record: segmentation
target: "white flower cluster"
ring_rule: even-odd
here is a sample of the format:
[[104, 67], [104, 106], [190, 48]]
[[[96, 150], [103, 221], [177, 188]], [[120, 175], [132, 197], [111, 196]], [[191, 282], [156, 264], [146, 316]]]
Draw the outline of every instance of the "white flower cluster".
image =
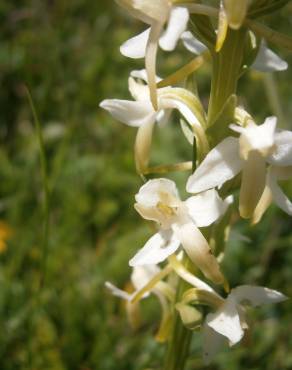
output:
[[[203, 356], [207, 364], [213, 358], [225, 337], [232, 346], [241, 340], [247, 327], [244, 304], [248, 303], [252, 306], [283, 301], [286, 297], [279, 292], [262, 287], [243, 285], [231, 290], [227, 298], [223, 298], [209, 285], [186, 269], [182, 262], [182, 256], [187, 256], [206, 278], [215, 284], [228, 285], [220, 265], [220, 256], [213, 252], [210, 235], [204, 230], [220, 223], [235, 202], [231, 192], [221, 197], [223, 185], [241, 173], [241, 180], [239, 200], [239, 212], [242, 218], [250, 218], [254, 224], [259, 221], [272, 201], [288, 214], [292, 216], [292, 204], [278, 185], [278, 181], [288, 179], [292, 174], [292, 132], [276, 129], [276, 117], [268, 117], [263, 124], [257, 125], [251, 118], [229, 122], [230, 134], [211, 149], [207, 133], [206, 114], [197, 96], [185, 88], [160, 85], [161, 81], [156, 75], [156, 57], [158, 46], [167, 51], [173, 51], [180, 39], [187, 49], [197, 55], [205, 54], [207, 48], [187, 30], [190, 13], [208, 11], [201, 5], [179, 5], [180, 1], [162, 0], [118, 0], [119, 4], [150, 27], [121, 46], [121, 54], [131, 58], [145, 58], [145, 69], [131, 72], [129, 79], [129, 90], [134, 100], [105, 99], [100, 105], [116, 119], [127, 125], [138, 128], [135, 149], [136, 166], [140, 174], [147, 173], [154, 124], [167, 122], [173, 109], [178, 110], [195, 140], [200, 154], [198, 166], [188, 179], [185, 190], [192, 195], [184, 201], [180, 198], [176, 184], [167, 178], [148, 179], [135, 196], [135, 209], [146, 220], [154, 221], [157, 225], [157, 231], [128, 263], [133, 267], [132, 282], [135, 290], [131, 293], [118, 289], [110, 283], [105, 283], [113, 294], [126, 300], [132, 315], [138, 301], [153, 292], [158, 298], [163, 312], [162, 322], [157, 338], [164, 341], [167, 337], [172, 316], [172, 308], [176, 307], [185, 325], [200, 324], [203, 332]], [[255, 59], [251, 67], [265, 72], [285, 70], [288, 64], [275, 55], [262, 40]], [[175, 302], [175, 282], [167, 277], [174, 272], [194, 287], [186, 291], [180, 302]], [[227, 19], [231, 28], [237, 29], [243, 21], [226, 1]], [[211, 310], [203, 320], [195, 306], [207, 302]]]

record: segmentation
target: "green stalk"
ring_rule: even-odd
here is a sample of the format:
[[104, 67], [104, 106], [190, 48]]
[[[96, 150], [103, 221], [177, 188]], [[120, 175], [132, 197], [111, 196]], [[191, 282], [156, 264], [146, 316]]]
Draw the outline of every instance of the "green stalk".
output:
[[237, 84], [240, 74], [243, 59], [245, 36], [246, 38], [246, 29], [242, 28], [240, 30], [236, 30], [229, 29], [224, 43], [222, 49], [217, 53], [213, 52], [213, 66], [211, 88], [208, 115], [208, 126], [212, 125], [216, 119], [230, 95], [235, 94], [237, 89]]
[[36, 131], [39, 147], [40, 157], [41, 173], [43, 185], [44, 192], [43, 213], [43, 227], [42, 250], [41, 270], [40, 285], [40, 290], [44, 286], [46, 278], [47, 262], [48, 253], [49, 237], [49, 231], [50, 223], [49, 225], [50, 211], [50, 195], [48, 177], [47, 162], [46, 158], [45, 151], [44, 141], [42, 133], [41, 126], [36, 110], [30, 91], [26, 88], [28, 99], [32, 113]]
[[[169, 341], [163, 370], [183, 370], [185, 367], [189, 352], [189, 349], [193, 332], [185, 327], [182, 322], [179, 313], [175, 309], [174, 314], [174, 321], [170, 340]], [[190, 286], [186, 282], [180, 279], [178, 285], [176, 298], [176, 302], [180, 301], [180, 299], [185, 291]], [[189, 258], [185, 257], [184, 265], [188, 265], [188, 259]]]

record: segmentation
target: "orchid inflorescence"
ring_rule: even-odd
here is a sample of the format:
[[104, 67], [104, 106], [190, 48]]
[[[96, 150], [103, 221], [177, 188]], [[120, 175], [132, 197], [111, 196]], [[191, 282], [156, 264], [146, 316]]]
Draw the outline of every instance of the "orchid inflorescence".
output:
[[[257, 21], [260, 16], [271, 13], [285, 5], [285, 1], [265, 0], [223, 0], [217, 8], [195, 1], [167, 0], [116, 0], [119, 4], [133, 16], [150, 26], [145, 31], [125, 42], [120, 49], [122, 54], [130, 58], [145, 58], [145, 69], [131, 71], [128, 83], [133, 100], [106, 99], [99, 105], [122, 123], [137, 128], [135, 147], [136, 168], [144, 183], [136, 195], [134, 207], [141, 216], [157, 225], [156, 232], [128, 262], [133, 269], [131, 277], [133, 288], [131, 293], [120, 289], [107, 281], [106, 286], [115, 295], [125, 300], [130, 321], [134, 327], [138, 325], [139, 311], [139, 302], [151, 294], [157, 297], [162, 309], [162, 319], [156, 338], [160, 342], [175, 340], [174, 320], [176, 316], [188, 330], [201, 329], [203, 338], [203, 358], [206, 363], [210, 362], [225, 340], [231, 346], [239, 342], [248, 328], [246, 317], [246, 305], [255, 306], [283, 301], [287, 298], [277, 291], [262, 287], [242, 285], [230, 290], [228, 281], [221, 266], [224, 255], [224, 247], [230, 231], [232, 215], [239, 209], [239, 215], [255, 224], [259, 222], [272, 201], [287, 214], [292, 216], [292, 204], [279, 186], [278, 181], [288, 179], [292, 174], [292, 132], [277, 128], [277, 117], [271, 116], [260, 125], [239, 103], [236, 95], [237, 81], [250, 68], [263, 72], [284, 71], [289, 65], [266, 46], [269, 41], [291, 49], [286, 36], [272, 30]], [[177, 110], [181, 117], [180, 122], [183, 134], [193, 147], [195, 155], [190, 161], [153, 167], [149, 165], [152, 140], [155, 124], [163, 126], [167, 123], [173, 110]], [[195, 57], [190, 62], [163, 80], [156, 76], [156, 59], [158, 47], [172, 52], [180, 41]], [[210, 99], [207, 113], [195, 89], [191, 91], [188, 82], [202, 64], [211, 60], [213, 68]], [[175, 182], [169, 179], [149, 176], [172, 171], [191, 171], [185, 188], [190, 195], [186, 200], [181, 199]], [[227, 297], [215, 291], [213, 285], [221, 285], [225, 290]], [[178, 288], [183, 280], [186, 284], [183, 290]], [[200, 309], [202, 305], [206, 305], [205, 311]]]

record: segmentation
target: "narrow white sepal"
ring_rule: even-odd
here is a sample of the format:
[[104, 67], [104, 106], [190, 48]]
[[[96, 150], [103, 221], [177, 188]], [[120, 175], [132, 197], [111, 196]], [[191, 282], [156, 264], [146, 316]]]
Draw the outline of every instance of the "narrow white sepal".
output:
[[154, 122], [156, 117], [156, 113], [153, 109], [152, 104], [148, 101], [132, 101], [113, 99], [109, 99], [101, 102], [100, 107], [106, 110], [117, 120], [130, 126], [138, 127], [146, 123]]
[[243, 285], [236, 288], [231, 291], [230, 295], [234, 297], [237, 303], [239, 304], [247, 300], [251, 305], [255, 307], [263, 304], [276, 303], [281, 302], [287, 300], [287, 297], [281, 293], [275, 290], [270, 289], [265, 287], [260, 287], [247, 285]]
[[120, 46], [120, 50], [121, 54], [127, 57], [135, 59], [144, 58], [145, 56], [147, 43], [149, 38], [150, 31], [150, 27], [148, 29], [128, 40]]
[[129, 261], [129, 266], [135, 266], [151, 264], [157, 264], [165, 260], [168, 256], [172, 254], [179, 248], [180, 242], [173, 234], [171, 231], [167, 230], [168, 231], [161, 231], [153, 235], [146, 243], [143, 248], [139, 250], [135, 256]]
[[190, 193], [198, 193], [215, 187], [219, 187], [224, 183], [238, 174], [242, 168], [243, 162], [239, 156], [239, 148], [238, 139], [233, 137], [228, 137], [211, 150], [197, 169], [188, 179], [186, 189]]

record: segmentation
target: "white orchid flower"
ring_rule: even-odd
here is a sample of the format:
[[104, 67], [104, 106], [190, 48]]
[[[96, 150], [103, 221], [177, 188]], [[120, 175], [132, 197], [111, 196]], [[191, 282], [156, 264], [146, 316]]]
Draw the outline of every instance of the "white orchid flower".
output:
[[282, 203], [289, 204], [289, 200], [284, 195], [274, 181], [273, 170], [267, 176], [267, 170], [266, 165], [273, 165], [273, 167], [286, 167], [292, 165], [292, 131], [276, 131], [276, 117], [268, 117], [262, 125], [258, 126], [250, 120], [246, 127], [234, 125], [230, 126], [233, 130], [240, 133], [239, 138], [232, 137], [228, 137], [211, 150], [195, 172], [189, 178], [187, 184], [187, 191], [191, 193], [199, 193], [215, 187], [220, 187], [227, 181], [234, 177], [242, 170], [242, 175], [239, 206], [241, 217], [248, 218], [252, 216], [258, 203], [263, 194], [267, 177], [268, 184], [273, 191], [274, 201], [283, 209], [286, 211], [290, 208]]
[[205, 275], [209, 279], [216, 283], [224, 283], [224, 278], [217, 261], [215, 257], [212, 253], [207, 241], [199, 228], [211, 225], [223, 215], [229, 204], [229, 200], [223, 201], [214, 189], [208, 191], [196, 196], [193, 196], [184, 201], [180, 200], [177, 188], [174, 182], [167, 179], [162, 178], [149, 181], [141, 187], [135, 198], [136, 200], [135, 208], [142, 217], [148, 220], [156, 221], [160, 226], [160, 230], [148, 240], [144, 246], [130, 261], [130, 266], [136, 266], [160, 263], [176, 252], [181, 244], [189, 257], [201, 270]]
[[203, 358], [205, 363], [209, 364], [226, 340], [230, 341], [228, 345], [232, 346], [239, 342], [244, 337], [244, 332], [248, 327], [245, 317], [245, 310], [242, 304], [246, 303], [254, 307], [265, 304], [282, 302], [288, 298], [277, 291], [262, 287], [258, 287], [246, 285], [243, 285], [231, 290], [231, 292], [225, 300], [223, 304], [219, 302], [219, 308], [213, 313], [209, 313], [206, 318], [202, 328], [203, 340]]
[[[120, 49], [122, 54], [128, 57], [135, 58], [143, 58], [145, 55], [145, 62], [149, 84], [150, 92], [150, 99], [155, 109], [157, 109], [157, 94], [155, 77], [156, 73], [156, 58], [158, 43], [163, 50], [170, 51], [174, 49], [181, 35], [186, 29], [189, 17], [188, 9], [174, 5], [171, 0], [118, 0], [118, 3], [129, 11], [131, 15], [151, 26], [147, 30], [125, 42]], [[168, 23], [166, 30], [163, 31], [164, 25]]]
[[[138, 328], [140, 325], [139, 301], [147, 297], [152, 293], [157, 297], [162, 310], [162, 314], [160, 326], [156, 336], [157, 341], [163, 342], [167, 339], [169, 332], [171, 320], [171, 309], [168, 301], [172, 302], [175, 298], [175, 291], [170, 285], [162, 281], [162, 278], [166, 276], [171, 270], [168, 266], [164, 271], [155, 265], [148, 265], [144, 266], [137, 266], [133, 268], [131, 276], [131, 281], [135, 291], [132, 294], [118, 288], [110, 282], [106, 282], [105, 286], [110, 290], [112, 294], [126, 301], [126, 305], [129, 322], [134, 329]], [[143, 292], [143, 289], [150, 283], [151, 287]], [[136, 296], [140, 299], [135, 299]]]
[[[185, 89], [168, 87], [158, 89], [158, 111], [154, 110], [150, 100], [149, 86], [141, 82], [143, 81], [147, 83], [147, 75], [145, 70], [131, 72], [129, 80], [129, 89], [131, 94], [135, 100], [133, 101], [128, 100], [108, 99], [101, 102], [100, 106], [109, 112], [116, 119], [130, 126], [139, 127], [136, 139], [135, 148], [136, 167], [139, 173], [144, 173], [148, 166], [150, 148], [152, 140], [152, 135], [155, 122], [166, 122], [172, 110], [177, 108], [182, 115], [192, 128], [197, 140], [201, 152], [208, 152], [208, 142], [203, 127], [205, 120], [205, 114], [199, 100], [191, 93]], [[161, 81], [157, 76], [155, 81]], [[135, 81], [136, 77], [140, 81]]]
[[[282, 59], [269, 48], [267, 46], [265, 40], [262, 40], [260, 44], [258, 53], [253, 63], [249, 68], [262, 72], [274, 72], [287, 70], [288, 66], [288, 63]], [[185, 31], [181, 36], [182, 41], [187, 50], [196, 55], [200, 55], [207, 51], [207, 47], [201, 42], [189, 31]]]

